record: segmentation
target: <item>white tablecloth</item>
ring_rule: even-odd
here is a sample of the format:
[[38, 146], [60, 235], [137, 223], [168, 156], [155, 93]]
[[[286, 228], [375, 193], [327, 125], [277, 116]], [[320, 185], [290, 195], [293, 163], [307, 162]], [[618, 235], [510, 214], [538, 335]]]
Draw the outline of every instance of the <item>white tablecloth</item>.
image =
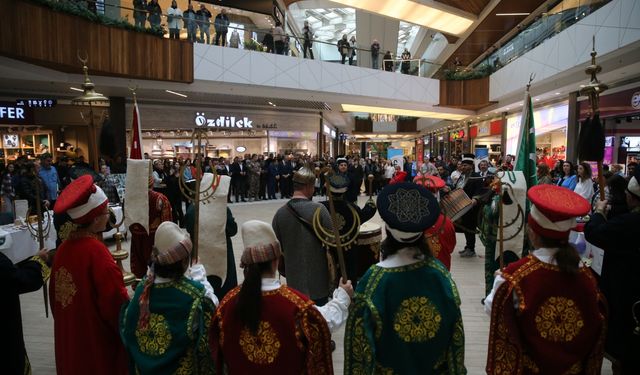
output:
[[[34, 255], [39, 251], [39, 245], [37, 237], [34, 238], [26, 226], [17, 226], [13, 224], [7, 224], [0, 227], [11, 237], [12, 243], [10, 248], [1, 250], [5, 255], [15, 263], [17, 263]], [[53, 222], [53, 215], [51, 215], [49, 224], [50, 228], [48, 235], [45, 239], [45, 247], [48, 249], [54, 249], [56, 246], [56, 240], [57, 234]], [[37, 225], [32, 223], [32, 227], [37, 231]]]
[[[33, 237], [26, 226], [17, 226], [13, 224], [8, 224], [0, 227], [11, 236], [12, 243], [10, 248], [0, 250], [10, 259], [15, 263], [22, 261], [36, 254], [39, 249], [38, 239]], [[50, 230], [48, 235], [45, 239], [45, 247], [50, 250], [56, 249], [56, 243], [57, 233], [53, 224], [53, 212], [49, 210], [50, 216]], [[123, 212], [122, 207], [118, 206], [114, 206], [110, 208], [114, 211], [117, 221], [122, 220]], [[111, 239], [116, 232], [114, 228], [112, 230], [103, 233], [103, 239]], [[123, 234], [127, 232], [125, 225], [121, 225], [120, 230]], [[32, 227], [37, 231], [37, 225], [32, 223]]]

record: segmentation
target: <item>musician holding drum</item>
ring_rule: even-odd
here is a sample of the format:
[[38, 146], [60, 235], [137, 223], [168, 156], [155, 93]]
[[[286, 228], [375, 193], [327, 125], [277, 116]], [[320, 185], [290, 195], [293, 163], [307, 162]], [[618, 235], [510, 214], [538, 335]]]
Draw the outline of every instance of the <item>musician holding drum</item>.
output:
[[[456, 194], [456, 190], [462, 189], [466, 195], [468, 201], [465, 210], [467, 210], [458, 222], [460, 228], [464, 233], [466, 241], [465, 248], [459, 253], [461, 257], [475, 257], [476, 231], [480, 197], [485, 189], [483, 179], [479, 173], [475, 172], [475, 154], [464, 154], [461, 161], [462, 167], [462, 171], [454, 186], [454, 190], [450, 194]], [[450, 217], [449, 213], [445, 213]], [[453, 217], [451, 221], [455, 221]]]

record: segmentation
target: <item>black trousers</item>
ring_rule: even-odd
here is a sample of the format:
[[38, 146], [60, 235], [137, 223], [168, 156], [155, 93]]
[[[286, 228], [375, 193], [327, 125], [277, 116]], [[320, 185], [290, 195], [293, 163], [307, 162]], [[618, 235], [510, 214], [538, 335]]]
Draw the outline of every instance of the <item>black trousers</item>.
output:
[[307, 58], [307, 50], [309, 53], [310, 59], [314, 59], [313, 51], [312, 48], [312, 44], [310, 41], [306, 40], [303, 45], [303, 54], [304, 58]]

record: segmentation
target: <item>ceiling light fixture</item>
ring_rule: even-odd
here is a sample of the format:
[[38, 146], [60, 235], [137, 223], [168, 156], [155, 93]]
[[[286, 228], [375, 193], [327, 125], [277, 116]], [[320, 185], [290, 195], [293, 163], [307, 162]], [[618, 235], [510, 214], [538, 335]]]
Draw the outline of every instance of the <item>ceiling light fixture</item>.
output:
[[474, 20], [472, 15], [464, 16], [454, 13], [448, 7], [440, 6], [433, 2], [428, 5], [409, 0], [382, 0], [378, 1], [364, 0], [332, 0], [334, 2], [362, 10], [405, 21], [446, 33], [457, 35], [462, 35], [473, 24]]
[[180, 93], [169, 90], [165, 90], [165, 92], [178, 96], [182, 97], [187, 98], [187, 95]]
[[457, 121], [462, 120], [468, 117], [469, 115], [452, 113], [427, 111], [409, 110], [398, 108], [393, 108], [346, 104], [341, 104], [343, 112], [348, 112], [371, 113], [393, 115], [415, 117], [442, 119]]
[[80, 92], [84, 92], [85, 91], [79, 88], [74, 87], [70, 87], [70, 89], [76, 91]]
[[556, 92], [555, 95], [560, 95], [560, 92]]
[[515, 12], [513, 13], [496, 13], [496, 16], [527, 16], [531, 14], [527, 12]]

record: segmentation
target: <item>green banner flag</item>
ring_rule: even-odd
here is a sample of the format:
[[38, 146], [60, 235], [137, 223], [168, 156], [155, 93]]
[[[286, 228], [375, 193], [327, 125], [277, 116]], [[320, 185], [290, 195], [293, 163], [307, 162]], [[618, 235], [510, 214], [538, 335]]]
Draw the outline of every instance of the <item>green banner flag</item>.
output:
[[520, 128], [516, 162], [514, 170], [518, 171], [522, 171], [525, 177], [528, 189], [537, 184], [536, 148], [535, 129], [533, 111], [533, 107], [528, 88], [525, 94], [524, 110], [523, 110]]

